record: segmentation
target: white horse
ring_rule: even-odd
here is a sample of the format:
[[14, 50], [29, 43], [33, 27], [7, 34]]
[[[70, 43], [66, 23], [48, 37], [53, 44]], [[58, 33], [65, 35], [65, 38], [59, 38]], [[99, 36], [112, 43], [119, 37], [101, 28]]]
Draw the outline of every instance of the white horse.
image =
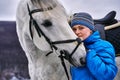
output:
[[68, 76], [66, 70], [66, 68], [62, 66], [61, 62], [62, 56], [66, 59], [67, 59], [65, 62], [68, 72], [69, 72], [70, 65], [68, 62], [76, 66], [82, 66], [85, 59], [86, 54], [84, 46], [74, 33], [70, 27], [67, 21], [67, 15], [64, 8], [63, 7], [58, 1], [54, 0], [21, 0], [18, 6], [16, 17], [17, 27], [17, 32], [20, 43], [22, 47], [25, 52], [28, 59], [29, 67], [29, 72], [31, 79], [32, 80], [67, 80], [66, 74], [67, 76]]

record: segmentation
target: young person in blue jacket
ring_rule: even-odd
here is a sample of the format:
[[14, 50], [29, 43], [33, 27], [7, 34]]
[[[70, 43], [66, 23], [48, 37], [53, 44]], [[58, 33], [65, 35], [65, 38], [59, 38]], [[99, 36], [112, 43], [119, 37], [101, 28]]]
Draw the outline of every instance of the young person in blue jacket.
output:
[[79, 67], [77, 67], [71, 66], [71, 72], [72, 80], [113, 80], [116, 75], [118, 70], [116, 65], [115, 58], [115, 52], [113, 46], [107, 41], [101, 39], [100, 36], [99, 32], [95, 29], [93, 20], [91, 16], [87, 13], [81, 12], [82, 13], [78, 13], [74, 14], [74, 15], [71, 21], [70, 25], [72, 29], [77, 36], [82, 39], [85, 47], [87, 51], [86, 57], [86, 61], [85, 66]]

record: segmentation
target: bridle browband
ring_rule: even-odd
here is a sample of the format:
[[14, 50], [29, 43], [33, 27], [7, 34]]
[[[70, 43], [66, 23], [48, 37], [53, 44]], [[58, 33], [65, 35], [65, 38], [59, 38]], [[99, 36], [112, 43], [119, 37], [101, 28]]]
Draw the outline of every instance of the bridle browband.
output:
[[71, 63], [72, 63], [71, 59], [73, 54], [74, 54], [77, 49], [81, 43], [82, 42], [80, 38], [66, 40], [56, 41], [52, 42], [44, 33], [35, 20], [32, 16], [33, 13], [38, 12], [42, 12], [47, 10], [51, 10], [54, 8], [50, 7], [46, 8], [48, 9], [37, 9], [30, 11], [29, 5], [27, 3], [27, 6], [30, 18], [29, 23], [29, 29], [31, 38], [33, 39], [32, 28], [31, 24], [33, 24], [39, 36], [39, 37], [44, 36], [44, 37], [49, 44], [51, 48], [52, 51], [51, 51], [45, 55], [47, 56], [52, 53], [53, 53], [53, 50], [56, 50], [54, 51], [59, 50], [57, 49], [59, 48], [54, 45], [59, 44], [69, 43], [76, 42], [77, 40], [78, 43], [76, 47], [75, 47], [71, 53], [72, 54], [67, 54], [67, 53], [64, 49], [59, 51], [60, 53], [59, 57], [60, 57], [62, 65], [63, 65], [66, 75], [68, 79], [69, 80], [69, 76], [67, 70], [64, 60], [65, 59], [69, 61]]

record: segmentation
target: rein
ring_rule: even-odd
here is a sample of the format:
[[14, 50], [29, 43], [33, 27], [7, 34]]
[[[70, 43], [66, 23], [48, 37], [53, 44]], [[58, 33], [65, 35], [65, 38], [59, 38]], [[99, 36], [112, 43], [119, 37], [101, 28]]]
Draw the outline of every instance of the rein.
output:
[[[71, 64], [75, 65], [77, 64], [73, 62], [72, 57], [72, 56], [75, 52], [81, 43], [82, 42], [80, 38], [66, 40], [56, 41], [52, 42], [44, 33], [37, 23], [32, 16], [32, 14], [36, 12], [40, 12], [44, 11], [44, 9], [36, 9], [32, 11], [31, 12], [28, 3], [27, 6], [30, 18], [29, 25], [30, 34], [32, 39], [33, 39], [32, 28], [31, 24], [33, 24], [40, 38], [42, 34], [43, 37], [44, 35], [44, 37], [49, 44], [51, 48], [52, 51], [51, 51], [45, 55], [47, 56], [52, 53], [53, 53], [53, 50], [57, 51], [58, 49], [59, 48], [54, 45], [59, 44], [69, 43], [76, 42], [77, 40], [78, 43], [76, 47], [75, 47], [71, 53], [70, 55], [65, 49], [64, 51], [64, 49], [59, 51], [60, 55], [58, 56], [61, 60], [61, 64], [63, 65], [66, 75], [68, 79], [69, 80], [70, 80], [69, 77], [67, 69], [65, 64], [64, 59], [68, 60]], [[52, 8], [48, 7], [48, 9], [45, 9], [45, 11], [48, 10], [52, 10]]]

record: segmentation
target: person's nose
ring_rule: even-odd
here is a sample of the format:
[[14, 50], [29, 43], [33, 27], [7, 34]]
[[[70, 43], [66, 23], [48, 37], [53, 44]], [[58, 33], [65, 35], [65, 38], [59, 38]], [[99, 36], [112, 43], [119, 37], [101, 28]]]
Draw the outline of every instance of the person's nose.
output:
[[80, 32], [80, 30], [78, 29], [76, 29], [76, 34], [79, 34]]

